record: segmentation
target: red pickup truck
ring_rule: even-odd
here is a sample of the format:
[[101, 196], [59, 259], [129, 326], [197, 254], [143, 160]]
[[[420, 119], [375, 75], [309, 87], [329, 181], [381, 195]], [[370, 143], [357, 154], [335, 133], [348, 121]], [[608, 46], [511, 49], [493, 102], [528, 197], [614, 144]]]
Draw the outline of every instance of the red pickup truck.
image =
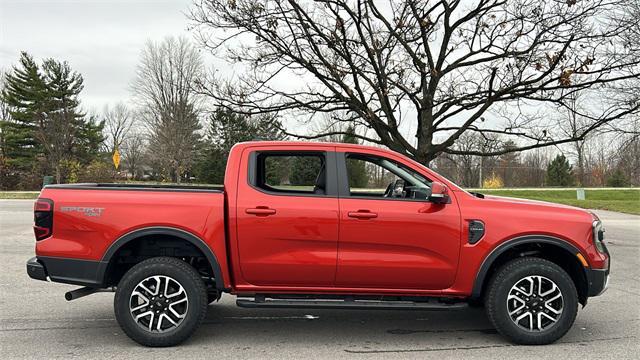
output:
[[485, 306], [489, 319], [501, 334], [519, 344], [548, 344], [563, 336], [574, 322], [579, 305], [606, 290], [609, 274], [609, 255], [604, 242], [604, 230], [598, 217], [589, 211], [554, 204], [469, 193], [428, 168], [397, 153], [379, 148], [345, 144], [298, 142], [248, 142], [235, 145], [230, 153], [223, 187], [171, 186], [112, 184], [46, 185], [34, 205], [36, 256], [26, 263], [29, 277], [84, 286], [66, 294], [67, 300], [115, 288], [115, 317], [126, 334], [139, 343], [150, 346], [168, 346], [180, 343], [193, 333], [205, 317], [208, 305], [227, 293], [237, 296], [237, 306], [256, 308], [304, 308], [456, 310], [469, 304]]

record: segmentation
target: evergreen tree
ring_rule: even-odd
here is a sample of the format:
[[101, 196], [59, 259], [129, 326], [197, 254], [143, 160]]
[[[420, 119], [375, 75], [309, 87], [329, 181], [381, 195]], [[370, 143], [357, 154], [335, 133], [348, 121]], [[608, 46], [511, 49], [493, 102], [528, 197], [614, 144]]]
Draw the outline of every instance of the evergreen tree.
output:
[[49, 59], [44, 61], [42, 68], [46, 89], [44, 121], [36, 126], [35, 137], [43, 147], [50, 170], [54, 170], [57, 182], [62, 182], [60, 165], [62, 161], [77, 160], [73, 157], [81, 140], [83, 133], [86, 129], [85, 116], [80, 110], [78, 97], [83, 88], [83, 78], [79, 73], [72, 71], [68, 63]]
[[550, 162], [547, 168], [547, 173], [546, 182], [548, 186], [570, 186], [574, 184], [574, 179], [572, 167], [569, 162], [564, 155], [559, 154]]
[[79, 109], [79, 95], [83, 88], [83, 77], [71, 69], [68, 63], [47, 58], [40, 67], [29, 54], [22, 52], [18, 66], [13, 67], [12, 71], [7, 74], [1, 96], [11, 109], [11, 120], [0, 123], [3, 136], [3, 152], [7, 164], [18, 171], [30, 173], [35, 169], [39, 156], [43, 154], [45, 161], [44, 173], [55, 172], [57, 182], [63, 182], [63, 168], [67, 164], [77, 162], [86, 164], [95, 156], [103, 139], [101, 135], [103, 124], [88, 119]]
[[7, 165], [18, 170], [29, 170], [36, 160], [36, 155], [42, 151], [42, 146], [35, 137], [35, 132], [39, 123], [44, 121], [42, 114], [46, 113], [47, 93], [47, 88], [39, 68], [31, 56], [24, 52], [20, 56], [19, 66], [14, 66], [12, 72], [6, 73], [1, 96], [3, 101], [10, 109], [10, 119], [2, 119], [0, 125], [3, 136], [3, 153]]
[[322, 168], [322, 162], [319, 156], [295, 156], [293, 159], [289, 176], [290, 185], [305, 186], [314, 185], [319, 174]]
[[78, 161], [83, 164], [88, 164], [95, 160], [101, 156], [101, 151], [105, 138], [103, 131], [105, 124], [105, 120], [99, 121], [96, 116], [87, 116], [84, 121], [81, 122], [76, 135], [75, 143], [73, 154]]
[[[285, 137], [280, 129], [281, 125], [279, 121], [266, 117], [260, 117], [252, 119], [227, 109], [218, 109], [211, 116], [206, 138], [206, 144], [203, 149], [199, 161], [195, 167], [196, 177], [200, 182], [219, 184], [223, 183], [227, 157], [231, 149], [236, 143], [258, 139], [265, 140], [283, 140]], [[274, 179], [281, 175], [277, 175], [273, 174]]]
[[[349, 184], [350, 188], [365, 188], [368, 184], [368, 176], [366, 168], [366, 162], [358, 159], [347, 159], [347, 165]], [[349, 126], [346, 130], [341, 142], [345, 143], [358, 144], [357, 139], [355, 135], [355, 129], [353, 126]]]
[[607, 186], [612, 187], [622, 187], [629, 186], [629, 181], [625, 174], [624, 173], [621, 168], [616, 168], [616, 169], [607, 180]]

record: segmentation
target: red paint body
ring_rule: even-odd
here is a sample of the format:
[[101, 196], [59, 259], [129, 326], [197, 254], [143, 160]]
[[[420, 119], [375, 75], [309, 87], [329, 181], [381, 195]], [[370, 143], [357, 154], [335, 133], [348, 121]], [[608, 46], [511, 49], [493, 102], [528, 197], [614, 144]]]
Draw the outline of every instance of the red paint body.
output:
[[[44, 188], [40, 197], [54, 200], [53, 236], [36, 243], [36, 254], [40, 256], [94, 260], [102, 259], [109, 246], [122, 236], [135, 230], [155, 226], [163, 226], [181, 229], [203, 240], [218, 260], [225, 288], [236, 294], [265, 293], [308, 293], [425, 295], [464, 297], [470, 295], [480, 267], [491, 251], [506, 241], [524, 235], [548, 235], [565, 241], [577, 248], [594, 270], [608, 267], [608, 257], [595, 250], [592, 238], [593, 214], [580, 209], [540, 202], [495, 197], [477, 198], [427, 168], [394, 152], [365, 146], [323, 143], [253, 142], [235, 145], [229, 157], [223, 193], [113, 190], [108, 191]], [[448, 204], [387, 199], [366, 199], [343, 197], [312, 197], [268, 194], [251, 186], [248, 181], [249, 155], [258, 150], [293, 150], [360, 153], [381, 156], [405, 165], [433, 181], [441, 182], [446, 186], [450, 199]], [[483, 220], [487, 232], [478, 243], [471, 245], [467, 242], [468, 220]], [[101, 216], [88, 216], [78, 211], [60, 211], [61, 207], [81, 207], [102, 208]]]

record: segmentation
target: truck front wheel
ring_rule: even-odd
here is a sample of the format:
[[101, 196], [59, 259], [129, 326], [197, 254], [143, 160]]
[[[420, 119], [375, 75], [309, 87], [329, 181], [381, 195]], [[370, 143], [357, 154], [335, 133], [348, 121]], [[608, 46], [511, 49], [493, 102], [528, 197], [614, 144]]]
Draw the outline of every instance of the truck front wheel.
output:
[[571, 327], [576, 317], [578, 304], [578, 298], [576, 288], [570, 276], [559, 266], [549, 261], [539, 258], [527, 257], [510, 261], [501, 267], [494, 275], [488, 287], [485, 300], [485, 305], [488, 317], [500, 333], [518, 344], [546, 344], [553, 343], [564, 335]]
[[208, 304], [206, 287], [198, 272], [188, 264], [178, 259], [167, 257], [155, 257], [141, 262], [133, 267], [123, 276], [118, 285], [114, 300], [114, 306], [116, 319], [123, 330], [131, 339], [143, 345], [155, 347], [176, 345], [187, 339], [198, 327], [205, 318]]

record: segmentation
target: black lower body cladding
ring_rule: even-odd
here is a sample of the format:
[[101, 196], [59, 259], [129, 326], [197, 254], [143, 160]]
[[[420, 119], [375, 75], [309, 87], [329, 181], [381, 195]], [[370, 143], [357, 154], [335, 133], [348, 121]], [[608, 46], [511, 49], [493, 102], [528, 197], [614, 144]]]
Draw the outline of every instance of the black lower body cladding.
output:
[[65, 258], [39, 256], [31, 258], [27, 262], [27, 273], [33, 279], [46, 281], [48, 276], [51, 281], [92, 287], [102, 287], [102, 279], [107, 263], [99, 261], [95, 261]]

